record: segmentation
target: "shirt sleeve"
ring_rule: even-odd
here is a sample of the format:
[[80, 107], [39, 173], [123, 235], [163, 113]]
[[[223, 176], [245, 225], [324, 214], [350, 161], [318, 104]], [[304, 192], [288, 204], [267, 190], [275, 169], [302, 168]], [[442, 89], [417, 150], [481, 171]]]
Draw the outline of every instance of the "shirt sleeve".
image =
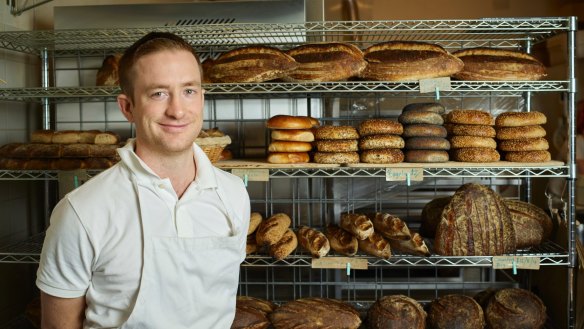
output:
[[84, 296], [90, 284], [94, 255], [94, 251], [87, 233], [68, 199], [64, 198], [57, 205], [53, 211], [50, 220], [42, 250], [40, 262], [37, 274], [36, 284], [40, 290], [50, 295], [63, 298], [74, 298]]

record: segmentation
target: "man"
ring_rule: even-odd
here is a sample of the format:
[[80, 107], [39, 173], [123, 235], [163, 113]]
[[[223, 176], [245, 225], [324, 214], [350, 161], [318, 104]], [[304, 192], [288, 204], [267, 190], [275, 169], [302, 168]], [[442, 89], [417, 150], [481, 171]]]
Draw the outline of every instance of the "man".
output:
[[116, 100], [124, 116], [135, 125], [136, 137], [118, 150], [122, 161], [69, 194], [55, 206], [47, 233], [37, 277], [37, 285], [41, 291], [43, 328], [229, 328], [234, 317], [239, 267], [245, 256], [246, 235], [250, 213], [249, 197], [241, 180], [212, 166], [205, 153], [193, 143], [202, 127], [204, 99], [199, 59], [192, 47], [182, 39], [170, 33], [150, 33], [126, 50], [120, 61], [120, 83], [122, 91]]

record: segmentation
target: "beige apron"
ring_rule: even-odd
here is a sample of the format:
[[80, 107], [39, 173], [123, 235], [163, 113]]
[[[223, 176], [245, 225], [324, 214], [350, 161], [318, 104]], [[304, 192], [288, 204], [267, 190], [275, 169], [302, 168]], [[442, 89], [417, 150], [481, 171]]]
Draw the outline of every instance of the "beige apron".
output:
[[[195, 328], [200, 329], [229, 328], [233, 320], [235, 305], [234, 297], [237, 292], [237, 286], [241, 256], [239, 236], [241, 228], [236, 222], [226, 199], [219, 186], [216, 191], [225, 209], [233, 234], [227, 237], [182, 238], [176, 237], [161, 237], [152, 231], [154, 221], [167, 217], [168, 209], [143, 202], [145, 193], [157, 193], [153, 186], [140, 182], [134, 177], [134, 185], [139, 198], [143, 236], [143, 264], [140, 285], [135, 305], [128, 319], [120, 328]], [[228, 301], [234, 305], [225, 305]]]

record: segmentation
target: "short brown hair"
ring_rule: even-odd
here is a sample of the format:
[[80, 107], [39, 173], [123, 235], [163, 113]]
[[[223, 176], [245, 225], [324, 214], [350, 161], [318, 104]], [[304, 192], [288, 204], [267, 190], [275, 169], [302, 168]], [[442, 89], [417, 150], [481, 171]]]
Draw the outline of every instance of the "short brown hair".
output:
[[[199, 58], [194, 48], [184, 39], [172, 33], [166, 32], [150, 32], [137, 41], [126, 50], [120, 60], [119, 67], [119, 76], [121, 91], [129, 97], [133, 99], [133, 74], [132, 70], [137, 60], [146, 55], [165, 50], [185, 50], [191, 52], [195, 58], [200, 69], [201, 66]], [[203, 70], [200, 70], [202, 79]]]

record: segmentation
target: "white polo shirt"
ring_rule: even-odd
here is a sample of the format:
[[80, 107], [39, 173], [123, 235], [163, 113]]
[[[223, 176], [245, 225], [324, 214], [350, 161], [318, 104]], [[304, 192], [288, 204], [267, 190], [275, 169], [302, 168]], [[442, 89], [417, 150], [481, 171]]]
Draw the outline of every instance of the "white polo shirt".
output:
[[[232, 220], [239, 222], [240, 231], [241, 261], [245, 259], [246, 236], [250, 212], [249, 197], [241, 179], [213, 166], [201, 149], [194, 143], [195, 159], [197, 166], [196, 178], [179, 200], [168, 179], [160, 179], [133, 151], [135, 142], [131, 139], [126, 146], [118, 150], [123, 161], [98, 175], [64, 197], [57, 205], [53, 211], [43, 248], [36, 283], [41, 290], [50, 295], [65, 298], [86, 297], [87, 305], [85, 328], [120, 327], [131, 313], [139, 287], [143, 262], [143, 242], [138, 198], [132, 180], [132, 173], [142, 183], [150, 184], [157, 189], [157, 193], [149, 194], [147, 202], [168, 209], [168, 216], [157, 221], [153, 232], [165, 237], [223, 237], [232, 235], [232, 228], [225, 209], [215, 190], [219, 187], [227, 199], [232, 210]], [[234, 305], [226, 305], [226, 313], [234, 312]]]

